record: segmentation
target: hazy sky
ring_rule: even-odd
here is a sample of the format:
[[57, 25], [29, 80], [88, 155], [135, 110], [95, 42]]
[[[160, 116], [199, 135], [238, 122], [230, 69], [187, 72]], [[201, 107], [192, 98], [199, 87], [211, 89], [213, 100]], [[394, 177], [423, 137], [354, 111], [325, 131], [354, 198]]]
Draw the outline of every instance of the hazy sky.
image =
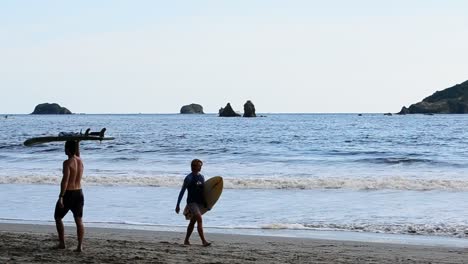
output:
[[184, 104], [200, 103], [208, 113], [215, 113], [229, 101], [236, 111], [242, 112], [245, 101], [251, 99], [259, 113], [284, 112], [338, 113], [345, 112], [398, 112], [402, 106], [417, 102], [436, 91], [447, 88], [468, 79], [468, 0], [352, 0], [258, 1], [254, 0], [120, 1], [44, 1], [5, 0], [0, 2], [0, 113], [30, 113], [38, 103], [56, 102], [76, 113], [177, 113]]

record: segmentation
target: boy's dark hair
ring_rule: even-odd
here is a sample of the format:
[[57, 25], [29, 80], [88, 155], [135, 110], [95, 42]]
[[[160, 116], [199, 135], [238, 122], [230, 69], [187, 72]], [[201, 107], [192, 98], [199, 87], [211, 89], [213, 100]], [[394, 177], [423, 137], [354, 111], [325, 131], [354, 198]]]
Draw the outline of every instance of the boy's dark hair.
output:
[[203, 162], [201, 160], [197, 159], [193, 159], [191, 163], [191, 167], [192, 167], [196, 165], [196, 163], [201, 163], [199, 164], [203, 165]]
[[78, 142], [73, 140], [68, 140], [70, 141], [66, 141], [65, 146], [65, 151], [68, 153], [66, 154], [76, 155], [77, 153], [77, 148]]

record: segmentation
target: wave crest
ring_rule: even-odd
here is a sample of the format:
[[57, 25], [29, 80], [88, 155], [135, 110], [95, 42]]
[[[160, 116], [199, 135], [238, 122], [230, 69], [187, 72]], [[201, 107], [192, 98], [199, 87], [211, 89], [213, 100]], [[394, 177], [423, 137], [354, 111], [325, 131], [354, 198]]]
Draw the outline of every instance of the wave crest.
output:
[[[402, 190], [425, 191], [435, 190], [454, 191], [468, 191], [468, 181], [464, 180], [434, 179], [417, 179], [401, 177], [363, 178], [331, 177], [320, 177], [308, 178], [294, 177], [288, 178], [282, 177], [242, 178], [230, 178], [224, 177], [224, 187], [227, 189], [301, 189], [305, 190], [322, 189], [340, 189], [363, 190]], [[145, 186], [168, 187], [179, 187], [182, 183], [184, 177], [174, 176], [86, 176], [83, 180], [84, 184], [92, 185], [117, 186]], [[0, 176], [0, 184], [57, 184], [61, 181], [59, 176], [43, 176], [33, 175], [31, 176]]]
[[341, 189], [364, 190], [382, 190], [386, 189], [401, 190], [430, 191], [429, 190], [468, 191], [468, 181], [464, 180], [432, 179], [415, 179], [402, 177], [362, 178], [330, 177], [317, 177], [315, 178], [261, 178], [239, 179], [227, 179], [224, 184], [226, 188], [231, 188], [235, 189], [244, 188], [273, 189]]

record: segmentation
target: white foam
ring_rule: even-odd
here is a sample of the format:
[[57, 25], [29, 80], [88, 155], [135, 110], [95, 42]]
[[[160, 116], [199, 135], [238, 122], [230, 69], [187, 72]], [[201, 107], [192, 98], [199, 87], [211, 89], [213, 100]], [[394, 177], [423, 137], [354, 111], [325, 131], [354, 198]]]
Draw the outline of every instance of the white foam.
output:
[[153, 177], [145, 176], [134, 177], [130, 176], [120, 176], [116, 177], [110, 176], [89, 176], [84, 179], [84, 183], [94, 185], [113, 185], [122, 186], [120, 185], [129, 186], [145, 186], [168, 187], [180, 187], [183, 181], [183, 177], [171, 176], [157, 176]]
[[447, 236], [460, 238], [464, 238], [468, 237], [468, 232], [466, 229], [466, 225], [454, 225], [456, 224], [447, 225], [443, 223], [413, 224], [385, 224], [363, 223], [354, 223], [352, 224], [329, 224], [307, 225], [305, 226], [313, 229], [326, 230], [333, 230], [348, 231], [377, 233], [396, 234], [410, 234], [419, 235], [442, 236]]
[[313, 178], [247, 178], [225, 179], [224, 188], [241, 189], [251, 189], [255, 188], [262, 189], [341, 189], [364, 190], [381, 190], [385, 189], [408, 190], [424, 191], [429, 190], [468, 191], [468, 181], [460, 180], [434, 179], [424, 180], [426, 179], [414, 179], [401, 177], [365, 178], [328, 177], [315, 177]]
[[261, 226], [262, 229], [293, 230], [310, 230], [333, 231], [341, 231], [364, 232], [374, 233], [397, 234], [411, 234], [418, 235], [439, 236], [463, 238], [468, 238], [468, 230], [466, 229], [466, 225], [447, 225], [442, 223], [434, 224], [407, 224], [403, 225], [393, 224], [380, 224], [364, 223], [342, 224], [323, 223], [302, 225], [304, 224], [295, 224], [274, 223]]
[[272, 224], [263, 225], [262, 224], [261, 229], [285, 229], [298, 230], [302, 230], [313, 229], [300, 224], [290, 224], [278, 223], [274, 223]]
[[[224, 187], [227, 189], [340, 189], [363, 190], [382, 190], [386, 189], [424, 191], [433, 190], [456, 191], [468, 191], [468, 180], [433, 179], [417, 179], [401, 177], [363, 178], [339, 177], [319, 177], [309, 178], [293, 177], [289, 178], [283, 177], [230, 178], [224, 177]], [[91, 175], [83, 178], [84, 184], [92, 185], [123, 186], [147, 186], [170, 187], [180, 187], [183, 181], [183, 176], [95, 176]], [[0, 184], [59, 184], [61, 176], [56, 176], [31, 175], [27, 176], [0, 176]]]

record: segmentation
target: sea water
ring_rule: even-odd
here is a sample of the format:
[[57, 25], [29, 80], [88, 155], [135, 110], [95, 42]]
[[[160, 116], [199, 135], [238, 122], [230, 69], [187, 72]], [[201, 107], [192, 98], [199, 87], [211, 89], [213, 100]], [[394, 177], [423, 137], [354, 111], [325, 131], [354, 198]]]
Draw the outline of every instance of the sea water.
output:
[[[93, 142], [81, 142], [81, 155], [85, 164], [84, 182], [85, 204], [84, 222], [89, 226], [184, 231], [187, 223], [184, 217], [173, 212], [183, 179], [190, 171], [190, 161], [196, 157], [204, 161], [202, 172], [207, 179], [217, 175], [223, 176], [225, 189], [214, 209], [205, 215], [204, 222], [207, 232], [259, 234], [290, 236], [357, 239], [375, 241], [413, 241], [468, 246], [468, 115], [426, 115], [386, 116], [379, 114], [266, 114], [257, 118], [221, 118], [214, 115], [143, 114], [139, 115], [75, 115], [57, 116], [13, 115], [0, 120], [0, 222], [53, 223], [53, 210], [58, 195], [62, 164], [65, 157], [62, 143], [52, 143], [28, 147], [22, 146], [25, 139], [37, 136], [55, 135], [62, 131], [75, 132], [89, 128], [96, 132], [106, 126], [108, 136], [115, 136], [115, 141]], [[73, 224], [72, 215], [65, 217], [66, 223]]]

